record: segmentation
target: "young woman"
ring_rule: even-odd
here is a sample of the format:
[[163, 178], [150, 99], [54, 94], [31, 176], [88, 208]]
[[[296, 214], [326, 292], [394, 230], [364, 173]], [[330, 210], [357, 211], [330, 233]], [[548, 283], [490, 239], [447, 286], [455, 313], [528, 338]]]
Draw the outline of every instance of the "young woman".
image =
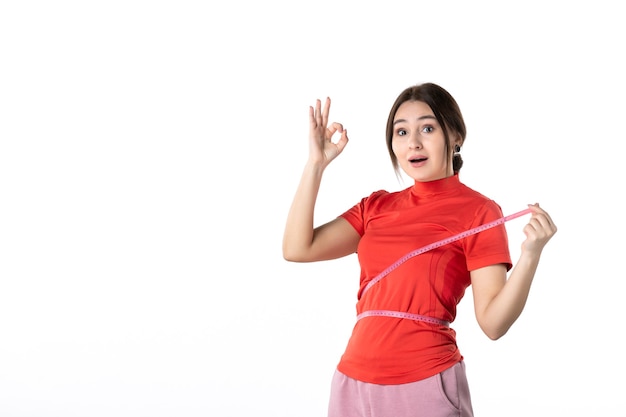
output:
[[339, 123], [328, 123], [330, 99], [322, 106], [320, 99], [310, 110], [309, 156], [287, 218], [283, 242], [283, 257], [290, 262], [311, 262], [334, 259], [356, 253], [361, 267], [356, 323], [344, 353], [339, 361], [331, 386], [329, 417], [406, 417], [473, 416], [463, 357], [456, 344], [456, 334], [449, 324], [455, 319], [457, 306], [467, 287], [472, 286], [476, 320], [489, 339], [496, 340], [505, 334], [522, 312], [544, 247], [557, 230], [548, 213], [536, 204], [529, 205], [530, 219], [523, 229], [526, 236], [519, 258], [513, 269], [505, 226], [501, 223], [482, 231], [397, 262], [406, 255], [430, 244], [503, 218], [501, 208], [496, 202], [463, 184], [458, 177], [463, 162], [460, 153], [466, 134], [465, 122], [455, 100], [444, 88], [432, 83], [410, 86], [399, 95], [392, 107], [387, 122], [386, 141], [394, 170], [402, 169], [415, 183], [400, 192], [375, 191], [333, 220], [315, 227], [314, 208], [324, 170], [345, 148], [349, 140], [347, 130]]

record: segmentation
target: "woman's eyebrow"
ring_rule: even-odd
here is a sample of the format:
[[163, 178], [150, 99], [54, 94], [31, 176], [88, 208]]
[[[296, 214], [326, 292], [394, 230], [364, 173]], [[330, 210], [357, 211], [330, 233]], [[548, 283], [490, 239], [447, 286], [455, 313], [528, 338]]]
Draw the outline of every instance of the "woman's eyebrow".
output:
[[[418, 121], [428, 119], [434, 119], [436, 120], [435, 116], [431, 115], [425, 115], [417, 118]], [[407, 121], [406, 119], [398, 119], [393, 122], [393, 125], [395, 125], [398, 123], [408, 122]]]

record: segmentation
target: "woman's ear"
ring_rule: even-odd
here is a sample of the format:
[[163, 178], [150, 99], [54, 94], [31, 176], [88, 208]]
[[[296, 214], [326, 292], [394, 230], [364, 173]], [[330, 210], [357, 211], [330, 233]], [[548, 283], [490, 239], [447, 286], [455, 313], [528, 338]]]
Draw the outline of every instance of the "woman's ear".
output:
[[456, 149], [457, 145], [459, 148], [463, 146], [464, 140], [459, 136], [461, 135], [456, 135], [455, 139], [453, 143], [453, 149]]

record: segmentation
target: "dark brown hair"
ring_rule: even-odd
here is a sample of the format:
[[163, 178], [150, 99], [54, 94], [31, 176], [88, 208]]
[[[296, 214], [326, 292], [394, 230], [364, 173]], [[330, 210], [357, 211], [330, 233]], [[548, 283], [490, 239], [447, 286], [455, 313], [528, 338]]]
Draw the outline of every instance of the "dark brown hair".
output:
[[[386, 132], [386, 141], [389, 154], [395, 171], [399, 173], [399, 167], [397, 159], [392, 148], [393, 128], [393, 124], [396, 113], [401, 104], [407, 101], [420, 101], [426, 103], [431, 109], [442, 128], [445, 139], [445, 151], [447, 156], [449, 154], [450, 138], [450, 134], [458, 135], [463, 143], [466, 136], [466, 128], [462, 114], [456, 101], [448, 91], [436, 84], [432, 83], [423, 83], [406, 88], [397, 98], [390, 111], [387, 123]], [[456, 175], [463, 165], [463, 161], [459, 153], [455, 153], [453, 159], [453, 170]]]

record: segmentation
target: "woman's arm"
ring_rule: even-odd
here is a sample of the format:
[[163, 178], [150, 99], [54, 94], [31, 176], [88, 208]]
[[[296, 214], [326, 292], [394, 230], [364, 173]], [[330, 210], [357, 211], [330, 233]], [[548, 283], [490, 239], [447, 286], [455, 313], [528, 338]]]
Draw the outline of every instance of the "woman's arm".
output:
[[527, 239], [522, 244], [522, 248], [519, 260], [514, 266], [508, 279], [506, 277], [506, 267], [502, 265], [493, 265], [470, 272], [473, 291], [475, 312], [477, 320], [481, 328], [489, 338], [495, 340], [503, 336], [507, 332], [523, 311], [540, 258], [543, 249], [552, 236], [556, 233], [557, 229], [547, 212], [536, 204], [530, 206], [532, 213], [530, 221], [523, 229]]
[[[328, 97], [322, 110], [321, 101], [317, 99], [315, 108], [310, 107], [309, 112], [310, 131], [309, 136], [309, 157], [304, 169], [288, 214], [284, 232], [282, 249], [284, 259], [296, 262], [310, 262], [337, 258], [355, 252], [360, 236], [344, 218], [337, 218], [319, 227], [314, 228], [314, 210], [324, 170], [343, 150], [348, 142], [347, 132], [340, 123], [332, 123], [328, 128], [328, 119], [330, 104]], [[331, 139], [336, 132], [342, 135], [335, 144]]]

